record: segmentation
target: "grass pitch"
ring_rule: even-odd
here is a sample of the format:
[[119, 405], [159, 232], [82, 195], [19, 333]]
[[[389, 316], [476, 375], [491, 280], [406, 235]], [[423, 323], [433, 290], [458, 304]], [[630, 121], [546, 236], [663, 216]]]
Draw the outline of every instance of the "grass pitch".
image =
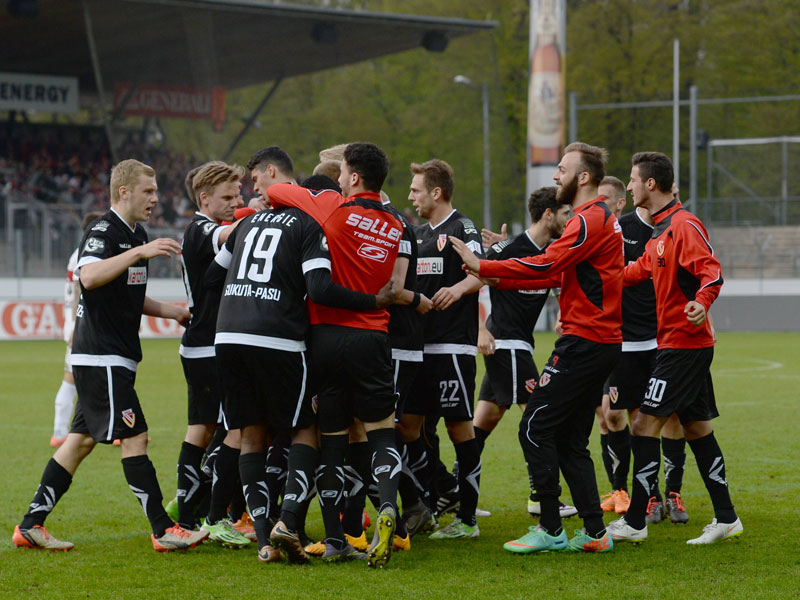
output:
[[[62, 376], [63, 342], [0, 342], [0, 594], [11, 597], [62, 598], [192, 597], [207, 598], [272, 596], [286, 598], [453, 598], [800, 598], [800, 555], [792, 537], [798, 533], [800, 484], [797, 465], [800, 438], [797, 434], [800, 364], [792, 359], [800, 346], [798, 334], [721, 334], [713, 366], [717, 399], [722, 416], [713, 423], [725, 456], [732, 497], [746, 529], [740, 539], [695, 549], [684, 544], [714, 517], [709, 499], [689, 451], [683, 494], [691, 519], [685, 527], [664, 523], [650, 527], [650, 539], [641, 546], [619, 545], [608, 555], [513, 555], [502, 550], [502, 543], [523, 534], [534, 521], [526, 513], [527, 478], [516, 436], [519, 411], [513, 407], [489, 439], [484, 454], [480, 506], [493, 514], [479, 520], [481, 538], [453, 542], [414, 538], [411, 553], [395, 553], [387, 569], [375, 573], [362, 564], [325, 565], [317, 561], [306, 567], [259, 564], [254, 548], [233, 552], [209, 542], [192, 551], [158, 555], [151, 548], [148, 524], [137, 501], [124, 482], [118, 448], [99, 445], [79, 469], [70, 490], [46, 522], [53, 534], [77, 544], [71, 553], [55, 553], [14, 548], [9, 537], [25, 511], [50, 455], [54, 396]], [[144, 340], [144, 356], [136, 386], [151, 429], [150, 453], [167, 500], [175, 492], [175, 466], [186, 423], [186, 392], [175, 340]], [[542, 365], [553, 346], [553, 335], [538, 335], [536, 363]], [[601, 493], [608, 487], [599, 457], [599, 442], [596, 431], [591, 442]], [[307, 529], [312, 536], [324, 532], [317, 506], [312, 508]], [[453, 462], [452, 446], [443, 440], [442, 452], [445, 462]], [[577, 517], [563, 522], [568, 531], [581, 526]]]

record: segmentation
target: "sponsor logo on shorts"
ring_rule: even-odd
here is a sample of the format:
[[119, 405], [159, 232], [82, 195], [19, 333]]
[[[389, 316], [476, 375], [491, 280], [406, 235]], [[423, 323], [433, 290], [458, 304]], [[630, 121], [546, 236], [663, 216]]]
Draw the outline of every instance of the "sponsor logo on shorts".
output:
[[441, 234], [438, 236], [437, 243], [437, 247], [440, 252], [444, 249], [447, 243], [447, 235], [445, 234]]
[[388, 256], [389, 252], [384, 248], [365, 243], [360, 246], [357, 252], [359, 255], [367, 259], [382, 263], [385, 262]]
[[525, 381], [525, 388], [528, 393], [532, 393], [536, 387], [537, 383], [536, 379], [532, 378]]
[[657, 244], [656, 249], [658, 256], [662, 256], [664, 254], [665, 248], [664, 240], [662, 239], [660, 240], [659, 240]]
[[136, 417], [135, 412], [131, 409], [127, 409], [121, 412], [123, 422], [130, 428], [133, 428], [135, 423]]
[[550, 382], [552, 376], [548, 373], [543, 373], [540, 378], [539, 383], [539, 387], [543, 387], [547, 386]]
[[417, 275], [439, 275], [443, 274], [443, 259], [440, 257], [433, 257], [429, 258], [419, 258], [417, 264]]
[[92, 237], [87, 240], [85, 247], [85, 251], [90, 253], [94, 253], [101, 252], [105, 249], [105, 242], [99, 238]]
[[147, 267], [128, 267], [128, 277], [127, 281], [128, 285], [146, 285], [147, 281]]
[[609, 393], [610, 401], [615, 404], [618, 400], [619, 396], [618, 388], [615, 386], [610, 386], [609, 389]]

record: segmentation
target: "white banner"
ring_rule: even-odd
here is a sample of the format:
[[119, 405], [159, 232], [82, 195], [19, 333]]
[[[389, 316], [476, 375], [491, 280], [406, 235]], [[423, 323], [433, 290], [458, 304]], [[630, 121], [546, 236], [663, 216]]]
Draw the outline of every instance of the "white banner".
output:
[[[28, 340], [63, 339], [63, 302], [33, 301], [0, 301], [0, 340]], [[182, 336], [184, 328], [173, 320], [146, 316], [142, 316], [140, 331], [140, 338], [178, 338]], [[186, 302], [172, 302], [170, 303], [186, 306]]]
[[0, 72], [0, 110], [33, 110], [50, 113], [78, 113], [79, 97], [78, 77], [68, 77]]

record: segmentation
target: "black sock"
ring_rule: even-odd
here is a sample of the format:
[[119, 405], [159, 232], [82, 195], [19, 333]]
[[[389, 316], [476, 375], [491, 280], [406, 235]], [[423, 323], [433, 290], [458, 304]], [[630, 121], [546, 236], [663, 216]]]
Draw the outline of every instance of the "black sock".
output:
[[406, 445], [402, 440], [400, 435], [396, 433], [395, 440], [395, 444], [401, 456], [402, 464], [402, 469], [398, 483], [398, 493], [401, 503], [404, 508], [415, 504], [419, 499], [419, 491], [416, 486], [415, 482], [408, 463], [408, 449]]
[[60, 499], [67, 492], [72, 480], [72, 475], [52, 457], [48, 462], [44, 470], [38, 487], [20, 526], [21, 529], [29, 529], [36, 525], [43, 525], [46, 518]]
[[343, 466], [348, 444], [348, 435], [321, 435], [320, 463], [317, 472], [316, 484], [326, 535], [326, 541], [341, 549], [345, 545], [344, 533], [340, 519], [340, 513], [343, 506], [344, 484], [344, 475]]
[[399, 478], [402, 470], [402, 460], [395, 446], [393, 428], [385, 428], [367, 432], [368, 443], [371, 456], [371, 474], [377, 485], [377, 489], [381, 510], [387, 506], [392, 507], [397, 515], [397, 507], [396, 503]]
[[226, 517], [229, 504], [230, 504], [237, 478], [237, 466], [240, 453], [239, 449], [232, 448], [224, 443], [220, 446], [214, 466], [214, 480], [212, 484], [211, 501], [207, 519], [211, 525]]
[[163, 500], [156, 473], [151, 461], [146, 454], [122, 459], [122, 464], [125, 477], [130, 488], [139, 500], [146, 515], [150, 522], [153, 533], [156, 537], [162, 536], [168, 528], [172, 527], [174, 523], [166, 513], [162, 505]]
[[281, 508], [281, 519], [291, 531], [299, 531], [299, 516], [303, 515], [303, 522], [305, 513], [302, 508], [314, 487], [314, 474], [317, 463], [318, 453], [316, 449], [305, 444], [296, 443], [291, 446], [287, 462], [288, 472], [285, 491]]
[[195, 513], [196, 517], [206, 516], [210, 510], [211, 494], [214, 466], [221, 445], [228, 433], [223, 426], [218, 425], [214, 435], [211, 441], [206, 449], [206, 453], [201, 468], [201, 487]]
[[538, 496], [541, 510], [540, 526], [546, 530], [549, 535], [557, 536], [561, 533], [562, 529], [560, 514], [560, 502], [558, 496]]
[[181, 447], [177, 468], [177, 497], [179, 514], [178, 523], [186, 529], [194, 529], [197, 525], [194, 513], [196, 507], [201, 497], [202, 477], [201, 466], [205, 449], [184, 441]]
[[468, 525], [475, 525], [476, 521], [475, 512], [477, 507], [480, 487], [481, 461], [478, 441], [474, 438], [454, 445], [459, 465], [459, 496], [460, 504], [457, 516], [461, 521]]
[[631, 436], [631, 445], [633, 453], [633, 470], [631, 504], [625, 516], [626, 522], [635, 529], [641, 529], [645, 527], [646, 509], [650, 497], [654, 495], [654, 489], [660, 465], [660, 438], [637, 436]]
[[686, 442], [685, 438], [673, 439], [662, 437], [662, 451], [664, 459], [665, 487], [665, 493], [668, 498], [670, 492], [681, 493], [686, 458], [685, 450]]
[[608, 434], [604, 434], [600, 433], [601, 453], [602, 460], [607, 476], [609, 482], [613, 489], [613, 461], [608, 450]]
[[228, 514], [232, 522], [234, 523], [241, 519], [247, 508], [246, 501], [244, 498], [241, 480], [238, 473], [238, 466], [237, 464], [236, 472], [236, 476], [232, 486], [232, 494]]
[[479, 449], [479, 453], [483, 454], [482, 453], [485, 445], [486, 438], [487, 439], [491, 432], [476, 426], [474, 426], [475, 438], [477, 441]]
[[354, 537], [360, 537], [363, 531], [362, 517], [369, 486], [371, 482], [371, 453], [368, 442], [349, 443], [346, 454], [344, 467], [346, 494], [342, 519], [342, 526], [345, 533]]
[[613, 490], [627, 490], [627, 480], [630, 469], [631, 449], [631, 438], [630, 431], [627, 425], [622, 431], [610, 431], [607, 437], [607, 449], [612, 461], [612, 486]]
[[266, 467], [266, 479], [270, 495], [270, 518], [276, 520], [280, 513], [280, 507], [279, 498], [283, 493], [287, 478], [289, 448], [291, 444], [291, 438], [288, 431], [275, 437], [267, 452]]
[[261, 548], [269, 542], [270, 531], [267, 518], [269, 510], [269, 494], [265, 478], [266, 452], [261, 452], [240, 454], [238, 462], [243, 491], [251, 516], [258, 541], [258, 547]]
[[698, 468], [711, 498], [717, 520], [721, 523], [734, 523], [737, 518], [730, 496], [726, 478], [724, 457], [712, 431], [709, 435], [688, 442], [694, 454]]
[[427, 503], [430, 498], [430, 491], [431, 485], [429, 463], [429, 459], [424, 439], [421, 436], [415, 440], [406, 443], [408, 456], [407, 460], [408, 464], [408, 474], [416, 487], [422, 500]]

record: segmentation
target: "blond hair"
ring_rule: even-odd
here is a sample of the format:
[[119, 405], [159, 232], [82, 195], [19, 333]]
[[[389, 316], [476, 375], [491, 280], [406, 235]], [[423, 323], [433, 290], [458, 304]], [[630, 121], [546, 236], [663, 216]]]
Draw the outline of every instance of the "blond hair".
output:
[[437, 187], [441, 189], [442, 196], [445, 201], [451, 201], [454, 190], [454, 173], [452, 168], [446, 161], [439, 159], [432, 159], [424, 163], [411, 163], [410, 168], [413, 175], [423, 174], [423, 180], [426, 190], [430, 193]]
[[327, 176], [336, 181], [337, 181], [341, 172], [341, 160], [325, 160], [317, 165], [314, 169], [312, 174], [315, 175], [322, 174]]
[[199, 208], [200, 200], [200, 195], [203, 191], [208, 194], [213, 192], [216, 187], [223, 183], [240, 181], [246, 173], [244, 167], [237, 165], [225, 163], [221, 161], [212, 161], [202, 165], [192, 179], [192, 187], [194, 191], [194, 199]]
[[332, 147], [323, 150], [319, 152], [319, 159], [321, 163], [331, 160], [339, 161], [341, 162], [344, 158], [344, 151], [348, 144], [339, 144]]
[[127, 159], [120, 162], [112, 168], [110, 179], [111, 205], [116, 204], [120, 199], [119, 188], [124, 187], [132, 189], [139, 181], [139, 176], [144, 175], [150, 177], [155, 177], [155, 172], [153, 168], [135, 159]]

